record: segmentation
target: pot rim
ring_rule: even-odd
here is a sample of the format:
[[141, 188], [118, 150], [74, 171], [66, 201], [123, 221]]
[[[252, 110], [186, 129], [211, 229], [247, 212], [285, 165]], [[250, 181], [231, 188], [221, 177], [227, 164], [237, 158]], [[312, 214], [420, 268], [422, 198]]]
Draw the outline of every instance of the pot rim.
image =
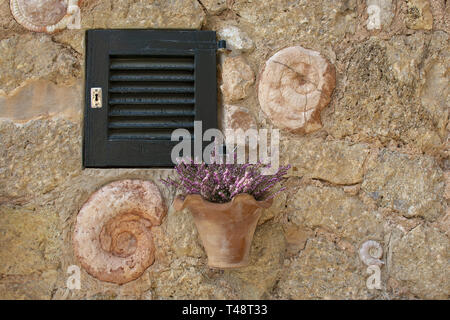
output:
[[266, 200], [257, 200], [251, 195], [247, 193], [240, 193], [233, 197], [231, 201], [224, 203], [218, 203], [209, 201], [205, 199], [199, 194], [190, 194], [186, 196], [178, 195], [174, 198], [173, 205], [178, 212], [186, 208], [189, 202], [197, 202], [202, 204], [205, 208], [209, 208], [213, 210], [218, 208], [219, 206], [221, 210], [226, 210], [234, 206], [236, 202], [251, 202], [258, 207], [266, 209], [270, 207], [273, 202], [273, 198]]

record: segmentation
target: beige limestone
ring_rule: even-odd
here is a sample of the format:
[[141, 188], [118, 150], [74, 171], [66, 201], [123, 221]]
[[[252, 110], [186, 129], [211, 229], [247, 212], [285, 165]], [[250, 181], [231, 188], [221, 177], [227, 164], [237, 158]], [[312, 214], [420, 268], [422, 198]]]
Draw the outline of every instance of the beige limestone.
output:
[[406, 24], [408, 28], [417, 30], [421, 29], [428, 30], [432, 29], [433, 23], [433, 17], [431, 11], [430, 4], [429, 0], [407, 0], [407, 17]]
[[358, 247], [359, 242], [364, 240], [369, 237], [374, 240], [382, 239], [384, 234], [384, 223], [379, 214], [371, 210], [357, 197], [348, 195], [338, 188], [334, 187], [318, 187], [309, 185], [299, 188], [288, 196], [287, 205], [288, 217], [290, 222], [299, 226], [303, 226], [311, 229], [322, 228], [331, 232], [340, 238], [346, 239]]
[[220, 86], [225, 102], [235, 102], [242, 99], [246, 98], [248, 96], [250, 89], [254, 82], [255, 78], [254, 73], [250, 67], [242, 56], [236, 56], [234, 57], [227, 57], [224, 61], [222, 67], [222, 85]]
[[[334, 96], [334, 103], [325, 116], [322, 116], [324, 127], [334, 138], [341, 139], [351, 136], [353, 140], [378, 141], [382, 144], [387, 144], [391, 141], [399, 145], [429, 153], [436, 153], [442, 147], [446, 134], [445, 129], [448, 117], [448, 109], [441, 104], [445, 101], [445, 95], [440, 94], [440, 90], [427, 91], [427, 87], [435, 83], [444, 86], [447, 80], [441, 80], [443, 70], [449, 68], [448, 49], [448, 35], [442, 32], [435, 32], [429, 35], [418, 32], [408, 36], [396, 36], [385, 41], [372, 37], [347, 49], [346, 53], [339, 57], [347, 76], [338, 83]], [[444, 67], [437, 72], [438, 78], [421, 77], [422, 70], [432, 70], [436, 62]], [[427, 102], [423, 105], [418, 94], [425, 89]]]
[[367, 173], [362, 184], [362, 190], [369, 194], [380, 206], [387, 207], [392, 209], [407, 217], [421, 216], [428, 220], [434, 220], [443, 214], [443, 203], [444, 179], [442, 171], [436, 164], [432, 158], [424, 156], [417, 157], [394, 153], [383, 149], [378, 156], [375, 164]]
[[369, 153], [368, 145], [364, 144], [353, 144], [342, 141], [324, 141], [319, 138], [305, 138], [301, 139], [289, 139], [282, 141], [280, 154], [283, 162], [292, 166], [289, 172], [289, 175], [325, 180], [335, 184], [346, 185], [358, 183], [363, 180], [364, 167], [364, 163]]
[[62, 247], [61, 230], [61, 225], [56, 212], [43, 208], [37, 210], [14, 208], [0, 205], [0, 297], [4, 299], [51, 299], [53, 289], [55, 288], [58, 275], [59, 261], [58, 256]]
[[72, 85], [81, 77], [81, 62], [78, 54], [74, 54], [73, 50], [52, 41], [49, 35], [32, 33], [21, 36], [16, 35], [0, 41], [0, 68], [2, 76], [0, 84], [0, 93], [8, 94], [13, 90], [21, 86], [23, 82], [31, 80], [44, 79], [51, 81], [57, 84]]
[[215, 14], [219, 14], [225, 10], [227, 9], [227, 0], [201, 0], [201, 2], [204, 6], [206, 9], [208, 13], [213, 15]]
[[246, 52], [250, 51], [254, 48], [254, 44], [251, 38], [244, 32], [234, 25], [231, 24], [234, 22], [222, 22], [221, 26], [217, 32], [217, 34], [220, 40], [225, 40], [227, 44], [227, 49], [237, 52]]
[[36, 80], [32, 81], [27, 81], [8, 95], [0, 95], [0, 119], [10, 119], [16, 122], [25, 122], [34, 119], [41, 118], [58, 117], [77, 122], [81, 119], [83, 106], [79, 98], [83, 93], [83, 89], [81, 83], [77, 83], [68, 86], [62, 85], [57, 85], [50, 81], [44, 80]]
[[[287, 262], [284, 269], [281, 274], [281, 278], [275, 288], [275, 297], [283, 299], [348, 299], [363, 298], [368, 299], [377, 295], [370, 292], [365, 286], [365, 267], [361, 267], [357, 260], [356, 256], [341, 250], [333, 243], [323, 238], [313, 238], [308, 241], [304, 250], [299, 254]], [[328, 283], [333, 283], [332, 287]]]
[[246, 108], [228, 104], [224, 106], [224, 128], [233, 130], [242, 129], [244, 132], [250, 129], [257, 129], [256, 119], [254, 118], [247, 108]]
[[449, 241], [448, 237], [434, 229], [420, 225], [403, 236], [392, 244], [392, 269], [391, 273], [394, 279], [406, 282], [411, 293], [419, 297], [426, 297], [430, 299], [447, 299], [450, 291]]

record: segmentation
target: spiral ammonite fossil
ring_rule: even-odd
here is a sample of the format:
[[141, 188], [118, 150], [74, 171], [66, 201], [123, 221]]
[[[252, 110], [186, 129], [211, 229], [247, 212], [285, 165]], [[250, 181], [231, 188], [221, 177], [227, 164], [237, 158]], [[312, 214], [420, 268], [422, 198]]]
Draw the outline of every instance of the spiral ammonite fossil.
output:
[[11, 11], [16, 21], [29, 30], [37, 32], [44, 32], [51, 33], [65, 28], [72, 13], [68, 10], [71, 5], [77, 6], [82, 1], [66, 0], [10, 0]]
[[139, 277], [154, 261], [154, 247], [151, 226], [160, 225], [166, 212], [166, 206], [157, 187], [153, 182], [140, 180], [119, 180], [104, 186], [94, 193], [83, 206], [77, 216], [73, 239], [74, 252], [84, 269], [90, 274], [100, 280], [120, 284], [131, 281]]
[[276, 126], [297, 133], [308, 133], [321, 128], [320, 111], [329, 104], [335, 85], [335, 68], [317, 52], [298, 46], [293, 46], [281, 50], [275, 54], [267, 61], [261, 74], [258, 86], [258, 97], [261, 108]]
[[377, 242], [373, 240], [369, 240], [365, 242], [364, 242], [361, 247], [359, 251], [359, 255], [364, 264], [368, 266], [372, 265], [376, 265], [380, 266], [384, 264], [384, 263], [380, 258], [382, 257], [383, 251], [382, 246]]

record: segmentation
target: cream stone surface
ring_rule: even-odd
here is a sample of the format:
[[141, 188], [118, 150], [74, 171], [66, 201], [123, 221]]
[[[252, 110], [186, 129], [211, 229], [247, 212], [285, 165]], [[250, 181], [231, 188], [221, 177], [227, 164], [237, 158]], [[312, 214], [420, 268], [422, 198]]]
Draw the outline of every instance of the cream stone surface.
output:
[[[421, 297], [427, 297], [431, 299], [447, 299], [450, 288], [449, 244], [448, 237], [433, 228], [426, 228], [422, 224], [401, 237], [400, 239], [393, 244], [392, 255], [392, 275], [395, 279], [408, 282], [409, 291], [416, 296]], [[441, 284], [436, 287], [436, 280]], [[432, 259], [432, 263], [428, 262]]]
[[44, 79], [49, 80], [57, 84], [71, 85], [81, 77], [81, 63], [79, 54], [74, 54], [73, 50], [52, 41], [50, 36], [42, 34], [36, 34], [28, 33], [22, 36], [15, 35], [9, 38], [0, 41], [0, 69], [2, 73], [2, 80], [0, 84], [0, 93], [8, 94], [15, 89], [21, 86], [23, 82], [31, 80]]
[[424, 156], [415, 157], [383, 150], [379, 155], [374, 166], [370, 168], [364, 178], [362, 185], [362, 190], [369, 194], [380, 206], [388, 207], [407, 217], [420, 216], [428, 220], [434, 220], [443, 214], [444, 208], [443, 200], [444, 186], [444, 179], [442, 171], [436, 164], [432, 158]]
[[352, 144], [342, 141], [324, 141], [318, 138], [303, 138], [301, 139], [287, 139], [283, 141], [280, 146], [281, 150], [280, 153], [284, 163], [291, 164], [292, 168], [290, 169], [289, 174], [295, 176], [301, 176], [328, 181], [335, 184], [344, 185], [349, 185], [361, 182], [363, 179], [363, 167], [369, 153], [369, 148], [367, 144]]
[[224, 100], [227, 102], [235, 102], [239, 100], [243, 99], [247, 97], [253, 84], [255, 80], [255, 76], [253, 71], [242, 56], [236, 56], [234, 57], [227, 57], [224, 61], [222, 67], [222, 79], [223, 83], [220, 87], [223, 95]]
[[[81, 29], [65, 30], [51, 35], [29, 31], [14, 20], [8, 1], [0, 1], [0, 299], [349, 299], [447, 299], [450, 294], [448, 257], [450, 228], [448, 177], [450, 166], [448, 141], [449, 69], [449, 2], [442, 0], [373, 0], [299, 1], [283, 0], [245, 1], [173, 0], [169, 1], [87, 0], [81, 4]], [[170, 169], [82, 169], [82, 111], [84, 104], [84, 33], [90, 28], [172, 28], [216, 30], [218, 39], [227, 40], [229, 50], [218, 54], [218, 62], [229, 61], [230, 69], [218, 64], [218, 91], [223, 78], [230, 80], [226, 90], [237, 102], [226, 102], [225, 93], [219, 95], [218, 110], [230, 110], [237, 125], [271, 129], [277, 126], [261, 108], [258, 97], [258, 87], [267, 60], [284, 48], [300, 46], [319, 53], [335, 69], [336, 84], [328, 105], [320, 112], [321, 129], [300, 135], [281, 130], [280, 164], [292, 164], [285, 191], [274, 199], [272, 207], [264, 211], [256, 229], [250, 252], [251, 264], [245, 268], [231, 271], [211, 270], [189, 211], [176, 212], [171, 206], [176, 192], [159, 181], [174, 172]], [[78, 212], [93, 193], [113, 181], [130, 179], [148, 180], [155, 183], [168, 210], [160, 225], [151, 227], [155, 262], [133, 281], [120, 285], [99, 280], [81, 268], [81, 290], [67, 290], [68, 266], [81, 265], [73, 250], [72, 239]], [[366, 289], [367, 267], [360, 259], [358, 249], [369, 239], [382, 245], [381, 289]], [[368, 5], [379, 4], [381, 28], [368, 30]], [[124, 234], [118, 241], [117, 253], [124, 254], [133, 249], [133, 242]], [[219, 126], [226, 127], [224, 116]]]
[[52, 292], [56, 285], [59, 271], [59, 261], [58, 256], [62, 247], [61, 226], [57, 213], [51, 210], [42, 209], [37, 211], [32, 209], [17, 209], [12, 207], [0, 206], [0, 275], [0, 298], [5, 299], [48, 299], [52, 297]]
[[433, 17], [431, 11], [430, 4], [429, 0], [407, 0], [407, 19], [406, 24], [408, 28], [413, 29], [419, 30], [421, 29], [428, 30], [432, 29], [433, 23]]
[[24, 83], [21, 87], [16, 89], [8, 95], [0, 95], [0, 119], [10, 119], [20, 123], [39, 118], [58, 117], [68, 119], [77, 122], [81, 119], [83, 106], [79, 98], [83, 91], [81, 83], [76, 83], [72, 85], [57, 85], [50, 81], [46, 80], [34, 80]]
[[223, 22], [221, 27], [218, 29], [217, 34], [220, 40], [225, 40], [227, 45], [227, 49], [229, 49], [238, 52], [245, 52], [250, 51], [254, 48], [254, 44], [251, 38], [244, 32], [236, 26], [228, 24], [225, 22]]
[[209, 14], [219, 14], [225, 10], [226, 8], [227, 10], [227, 0], [201, 0], [201, 2], [204, 6]]
[[[415, 33], [408, 37], [403, 35], [384, 40], [372, 37], [347, 49], [345, 54], [338, 58], [346, 75], [338, 82], [333, 105], [329, 109], [328, 116], [322, 116], [324, 127], [333, 137], [340, 139], [348, 137], [358, 141], [378, 141], [385, 146], [390, 142], [412, 149], [435, 153], [441, 149], [447, 134], [445, 127], [448, 120], [448, 108], [440, 106], [446, 98], [439, 90], [427, 91], [427, 87], [435, 83], [444, 86], [447, 81], [420, 75], [432, 72], [434, 64], [438, 63], [445, 67], [438, 72], [443, 72], [450, 64], [448, 57], [448, 34], [438, 31], [430, 34]], [[424, 96], [429, 98], [430, 104], [422, 104], [419, 93], [424, 91], [429, 93]]]
[[384, 223], [380, 215], [368, 207], [357, 197], [348, 195], [338, 188], [332, 187], [324, 187], [306, 186], [300, 188], [289, 196], [287, 203], [288, 218], [291, 223], [311, 229], [321, 228], [349, 241], [357, 247], [360, 241], [370, 237], [373, 239], [383, 239], [384, 233]]
[[251, 114], [247, 108], [228, 104], [224, 106], [224, 117], [223, 115], [224, 123], [224, 129], [231, 129], [235, 130], [242, 129], [244, 132], [250, 129], [257, 129], [257, 125], [255, 119]]

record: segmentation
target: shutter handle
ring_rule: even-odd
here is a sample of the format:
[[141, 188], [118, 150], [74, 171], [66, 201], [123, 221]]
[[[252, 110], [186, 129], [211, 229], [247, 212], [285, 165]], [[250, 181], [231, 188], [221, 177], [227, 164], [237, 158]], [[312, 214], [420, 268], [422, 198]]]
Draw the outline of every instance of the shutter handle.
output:
[[101, 108], [102, 106], [102, 88], [98, 88], [98, 87], [96, 88], [91, 88], [91, 108]]
[[228, 51], [226, 47], [226, 41], [224, 40], [219, 40], [217, 43], [217, 51], [223, 53], [221, 52], [226, 52]]

